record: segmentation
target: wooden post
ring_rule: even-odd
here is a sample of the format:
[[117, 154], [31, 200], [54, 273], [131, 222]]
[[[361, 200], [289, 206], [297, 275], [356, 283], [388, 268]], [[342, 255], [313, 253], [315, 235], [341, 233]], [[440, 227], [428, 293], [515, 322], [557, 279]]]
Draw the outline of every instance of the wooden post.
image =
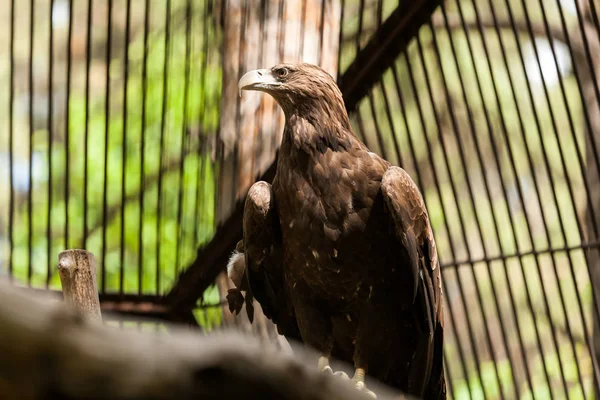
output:
[[59, 261], [58, 266], [58, 270], [60, 278], [65, 302], [79, 312], [90, 318], [97, 320], [102, 320], [96, 278], [95, 259], [93, 253], [85, 250], [74, 249], [61, 252], [58, 257]]

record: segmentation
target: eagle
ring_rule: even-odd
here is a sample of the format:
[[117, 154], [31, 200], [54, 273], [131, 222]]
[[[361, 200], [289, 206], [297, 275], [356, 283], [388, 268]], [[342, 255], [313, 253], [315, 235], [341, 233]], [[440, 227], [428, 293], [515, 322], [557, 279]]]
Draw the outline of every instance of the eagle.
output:
[[231, 312], [239, 313], [245, 302], [251, 322], [253, 316], [252, 299], [256, 297], [266, 316], [276, 324], [279, 334], [317, 350], [320, 355], [317, 364], [321, 370], [349, 379], [343, 371], [332, 372], [329, 361], [333, 357], [354, 365], [354, 376], [350, 379], [356, 388], [377, 397], [365, 384], [366, 375], [407, 393], [427, 399], [446, 399], [443, 360], [443, 299], [441, 275], [435, 241], [426, 207], [418, 187], [405, 170], [390, 163], [370, 150], [353, 132], [341, 92], [332, 76], [318, 66], [306, 63], [287, 63], [245, 73], [238, 82], [239, 92], [250, 90], [266, 92], [275, 99], [285, 115], [285, 126], [272, 185], [264, 181], [255, 182], [248, 191], [244, 205], [243, 235], [227, 264], [228, 275], [235, 286], [227, 295]]

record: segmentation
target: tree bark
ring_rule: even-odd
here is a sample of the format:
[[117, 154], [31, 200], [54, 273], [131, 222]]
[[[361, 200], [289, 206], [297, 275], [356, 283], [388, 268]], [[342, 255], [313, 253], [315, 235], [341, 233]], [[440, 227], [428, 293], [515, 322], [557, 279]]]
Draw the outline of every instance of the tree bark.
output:
[[95, 257], [91, 252], [84, 250], [66, 250], [59, 254], [58, 270], [62, 286], [64, 298], [67, 304], [87, 317], [98, 320], [102, 320], [96, 277]]
[[[316, 355], [298, 349], [292, 358], [245, 335], [227, 333], [205, 336], [175, 327], [165, 334], [115, 329], [85, 318], [79, 313], [63, 304], [12, 286], [6, 280], [0, 280], [0, 391], [2, 399], [110, 399], [117, 400], [190, 398], [209, 399], [315, 399], [340, 399], [357, 400], [370, 398], [339, 379], [319, 372], [316, 367]], [[385, 388], [372, 383], [371, 388], [377, 391], [380, 399], [389, 399], [398, 395]]]
[[256, 178], [272, 164], [281, 139], [284, 122], [283, 114], [270, 96], [257, 92], [244, 92], [240, 99], [237, 86], [239, 78], [248, 70], [271, 67], [277, 63], [302, 61], [320, 65], [333, 76], [337, 75], [338, 38], [341, 8], [339, 0], [301, 0], [285, 1], [281, 0], [265, 2], [258, 0], [225, 0], [223, 56], [223, 89], [221, 102], [220, 137], [223, 147], [223, 155], [219, 180], [219, 208], [217, 214], [218, 221], [224, 221], [230, 214], [236, 202], [243, 197]]

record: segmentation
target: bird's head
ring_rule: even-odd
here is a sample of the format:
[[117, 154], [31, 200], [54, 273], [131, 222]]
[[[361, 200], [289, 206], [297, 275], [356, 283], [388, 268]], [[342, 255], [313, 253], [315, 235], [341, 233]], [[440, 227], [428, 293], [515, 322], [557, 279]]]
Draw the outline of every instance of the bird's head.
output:
[[269, 69], [259, 69], [250, 71], [244, 74], [237, 84], [240, 94], [242, 90], [253, 90], [266, 92], [272, 96], [282, 108], [287, 117], [294, 114], [304, 117], [309, 117], [314, 114], [331, 118], [338, 117], [345, 126], [348, 118], [341, 92], [332, 76], [318, 66], [306, 63], [287, 63], [276, 65]]

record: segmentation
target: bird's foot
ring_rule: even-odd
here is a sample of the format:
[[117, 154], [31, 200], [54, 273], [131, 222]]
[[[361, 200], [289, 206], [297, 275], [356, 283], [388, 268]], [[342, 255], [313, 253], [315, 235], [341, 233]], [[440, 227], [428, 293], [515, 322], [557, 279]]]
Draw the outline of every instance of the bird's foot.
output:
[[321, 372], [329, 372], [333, 373], [333, 372], [329, 364], [329, 358], [325, 356], [320, 356], [318, 360], [318, 367]]
[[233, 314], [239, 314], [243, 306], [245, 300], [243, 295], [239, 289], [235, 288], [230, 288], [226, 297], [228, 303], [230, 312]]
[[352, 378], [352, 382], [353, 382], [356, 389], [367, 394], [373, 398], [377, 398], [376, 394], [372, 391], [367, 388], [365, 382], [365, 373], [364, 369], [358, 367], [355, 371], [354, 377]]
[[349, 381], [350, 379], [350, 377], [343, 371], [337, 371], [332, 374], [335, 376], [336, 376], [345, 381]]
[[333, 372], [332, 368], [328, 365], [326, 366], [322, 368], [321, 367], [321, 372], [325, 372], [333, 374], [335, 373]]
[[345, 372], [341, 371], [333, 371], [329, 364], [329, 360], [327, 357], [321, 356], [318, 361], [318, 366], [320, 371], [329, 373], [344, 380], [350, 380], [350, 378]]
[[374, 392], [367, 388], [364, 382], [356, 382], [355, 384], [355, 388], [358, 390], [363, 392], [375, 399], [377, 398], [377, 396]]

